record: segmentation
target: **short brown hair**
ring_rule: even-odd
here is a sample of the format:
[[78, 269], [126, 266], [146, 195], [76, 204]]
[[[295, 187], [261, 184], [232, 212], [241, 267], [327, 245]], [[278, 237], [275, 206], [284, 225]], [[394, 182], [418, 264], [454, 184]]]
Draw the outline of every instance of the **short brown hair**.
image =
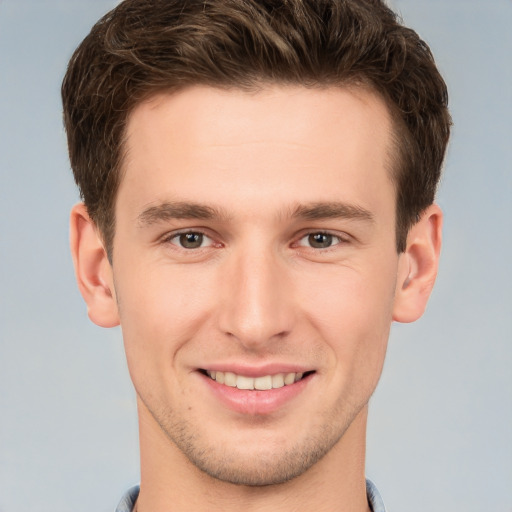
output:
[[115, 199], [121, 176], [124, 134], [128, 116], [136, 104], [161, 91], [173, 91], [200, 84], [223, 88], [255, 89], [269, 83], [302, 85], [308, 87], [339, 86], [357, 84], [368, 87], [380, 94], [387, 103], [395, 125], [394, 141], [397, 151], [393, 173], [397, 193], [396, 216], [397, 251], [405, 250], [407, 232], [425, 208], [433, 202], [448, 140], [451, 122], [447, 107], [447, 88], [437, 69], [427, 44], [412, 30], [403, 26], [395, 14], [380, 0], [125, 0], [97, 23], [72, 56], [61, 88], [71, 164], [82, 197], [91, 217], [101, 231], [107, 252], [111, 255], [115, 226]]

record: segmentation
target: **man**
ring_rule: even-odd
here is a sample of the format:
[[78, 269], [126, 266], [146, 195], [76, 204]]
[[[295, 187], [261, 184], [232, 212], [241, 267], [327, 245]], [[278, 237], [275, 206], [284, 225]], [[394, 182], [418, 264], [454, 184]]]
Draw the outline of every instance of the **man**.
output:
[[280, 2], [256, 0], [163, 1], [127, 0], [99, 21], [72, 57], [63, 85], [64, 112], [72, 167], [84, 201], [71, 213], [71, 243], [78, 283], [92, 321], [105, 328], [121, 324], [130, 374], [137, 394], [141, 459], [141, 484], [123, 498], [118, 511], [312, 510], [381, 511], [385, 509], [374, 485], [365, 481], [364, 465], [367, 404], [381, 373], [391, 321], [411, 322], [421, 316], [436, 277], [441, 240], [442, 211], [433, 202], [450, 129], [446, 89], [426, 45], [377, 0], [291, 0]]

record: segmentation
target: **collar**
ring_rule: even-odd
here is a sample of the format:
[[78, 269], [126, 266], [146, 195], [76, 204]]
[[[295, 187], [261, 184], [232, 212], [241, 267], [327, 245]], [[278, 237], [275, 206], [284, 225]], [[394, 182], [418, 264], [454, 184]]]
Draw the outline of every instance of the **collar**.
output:
[[[367, 479], [366, 482], [366, 487], [368, 502], [372, 511], [373, 512], [386, 512], [384, 504], [379, 492], [374, 483]], [[115, 512], [132, 512], [140, 490], [139, 486], [134, 486], [127, 491], [121, 500]]]

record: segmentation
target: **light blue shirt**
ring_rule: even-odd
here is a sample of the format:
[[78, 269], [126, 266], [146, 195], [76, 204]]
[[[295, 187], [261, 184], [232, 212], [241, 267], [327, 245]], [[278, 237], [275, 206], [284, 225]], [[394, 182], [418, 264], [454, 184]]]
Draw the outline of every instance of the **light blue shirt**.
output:
[[[386, 512], [384, 504], [380, 495], [375, 485], [371, 481], [367, 479], [366, 484], [367, 495], [369, 504], [373, 512]], [[116, 512], [132, 512], [134, 506], [139, 493], [139, 486], [135, 486], [128, 490], [117, 507]]]

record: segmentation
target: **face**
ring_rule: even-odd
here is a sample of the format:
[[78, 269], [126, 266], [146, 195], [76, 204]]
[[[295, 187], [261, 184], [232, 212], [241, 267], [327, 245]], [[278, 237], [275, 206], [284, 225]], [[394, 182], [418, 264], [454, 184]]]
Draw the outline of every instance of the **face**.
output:
[[173, 95], [160, 95], [138, 106], [129, 118], [126, 161], [116, 204], [116, 231], [113, 254], [113, 280], [130, 372], [139, 398], [141, 416], [151, 423], [198, 468], [220, 480], [253, 485], [279, 483], [303, 473], [337, 445], [366, 405], [380, 377], [392, 315], [399, 259], [395, 247], [395, 193], [390, 177], [390, 118], [382, 100], [368, 92], [342, 89], [307, 89], [275, 86], [253, 93], [196, 87]]

